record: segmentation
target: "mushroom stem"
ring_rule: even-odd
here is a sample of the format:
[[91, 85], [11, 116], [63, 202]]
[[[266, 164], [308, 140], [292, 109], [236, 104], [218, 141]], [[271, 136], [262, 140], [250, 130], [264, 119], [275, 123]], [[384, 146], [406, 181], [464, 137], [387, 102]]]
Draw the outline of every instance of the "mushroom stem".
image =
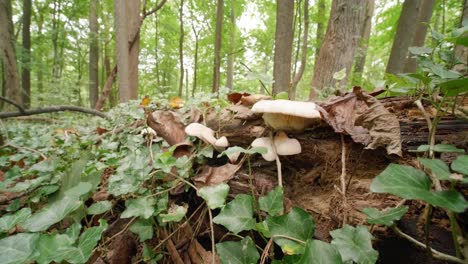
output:
[[[282, 180], [282, 171], [281, 164], [278, 153], [277, 152], [275, 144], [272, 144], [272, 148], [274, 152], [276, 157], [275, 158], [276, 163], [277, 167], [278, 179], [278, 186], [283, 187]], [[271, 142], [273, 142], [273, 132], [270, 131], [269, 135], [270, 137]]]

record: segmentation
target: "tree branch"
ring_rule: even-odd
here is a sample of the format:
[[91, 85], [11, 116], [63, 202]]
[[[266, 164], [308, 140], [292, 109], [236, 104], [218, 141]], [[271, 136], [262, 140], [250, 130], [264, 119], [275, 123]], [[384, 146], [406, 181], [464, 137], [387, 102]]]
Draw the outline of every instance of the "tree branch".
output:
[[0, 95], [0, 100], [4, 101], [10, 104], [15, 106], [21, 113], [24, 113], [25, 111], [25, 109], [19, 104], [5, 97], [1, 96]]
[[102, 118], [109, 119], [109, 117], [105, 114], [99, 111], [87, 108], [80, 107], [76, 106], [58, 105], [60, 106], [52, 106], [41, 108], [32, 109], [28, 110], [24, 110], [23, 112], [4, 112], [0, 113], [0, 118], [6, 118], [22, 116], [37, 115], [35, 114], [49, 113], [65, 111], [79, 112], [93, 115], [98, 116]]
[[145, 13], [143, 15], [143, 19], [144, 19], [148, 16], [156, 12], [164, 6], [164, 4], [168, 1], [166, 0], [162, 0], [155, 8], [147, 12], [146, 11], [145, 9]]

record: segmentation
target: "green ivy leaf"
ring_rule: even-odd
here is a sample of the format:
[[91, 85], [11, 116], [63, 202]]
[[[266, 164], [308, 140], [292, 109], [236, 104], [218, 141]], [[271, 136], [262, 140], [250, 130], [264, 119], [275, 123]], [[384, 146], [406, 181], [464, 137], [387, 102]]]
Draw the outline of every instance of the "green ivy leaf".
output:
[[[464, 150], [462, 149], [456, 148], [455, 146], [446, 144], [437, 144], [436, 146], [435, 144], [433, 151], [435, 152], [439, 152], [443, 153], [447, 152], [450, 153], [464, 153]], [[417, 148], [417, 150], [411, 152], [425, 152], [429, 151], [429, 145], [421, 145]]]
[[267, 150], [265, 147], [254, 147], [249, 149], [245, 149], [241, 147], [235, 146], [234, 147], [230, 147], [218, 155], [218, 158], [224, 155], [230, 156], [231, 155], [238, 153], [244, 153], [250, 155], [257, 154], [255, 153], [262, 154], [266, 154]]
[[210, 209], [220, 208], [221, 207], [225, 204], [228, 193], [230, 188], [228, 184], [224, 183], [221, 183], [215, 186], [211, 186], [203, 187], [198, 190], [198, 195], [204, 199]]
[[89, 193], [92, 189], [92, 184], [88, 182], [79, 182], [76, 186], [72, 187], [69, 189], [65, 191], [65, 196], [74, 197], [75, 197], [78, 199], [82, 198], [84, 196]]
[[126, 207], [125, 211], [121, 214], [121, 218], [127, 218], [136, 216], [138, 217], [142, 217], [145, 219], [147, 219], [153, 215], [155, 207], [154, 208], [155, 202], [156, 202], [154, 198], [150, 197], [141, 197], [139, 198], [133, 199], [125, 201], [125, 205]]
[[439, 85], [443, 93], [448, 96], [455, 96], [462, 93], [468, 92], [468, 78], [465, 77], [460, 79], [450, 80], [445, 82], [439, 83]]
[[109, 201], [100, 201], [93, 204], [89, 207], [87, 209], [87, 214], [92, 215], [98, 215], [103, 213], [111, 209], [112, 207], [112, 203]]
[[456, 160], [452, 162], [451, 167], [454, 171], [458, 172], [465, 175], [468, 175], [468, 155], [460, 155], [462, 156], [458, 156]]
[[290, 237], [296, 240], [304, 241], [305, 242], [312, 237], [315, 227], [315, 223], [309, 214], [302, 209], [298, 208], [293, 208], [288, 214], [279, 216], [268, 216], [265, 221], [272, 237], [274, 238], [274, 242], [280, 246], [285, 254], [292, 255], [302, 253], [304, 249], [304, 244], [298, 242], [284, 237]]
[[278, 215], [283, 213], [283, 188], [279, 186], [277, 186], [265, 196], [264, 197], [260, 197], [258, 202], [260, 210], [266, 211], [269, 215], [273, 216]]
[[239, 241], [233, 242], [233, 241], [218, 243], [216, 244], [216, 248], [222, 264], [250, 264], [257, 263], [260, 257], [260, 256], [256, 248], [255, 244], [249, 236], [248, 236]]
[[383, 193], [389, 193], [407, 199], [418, 199], [423, 200], [433, 205], [445, 208], [455, 212], [463, 212], [468, 205], [463, 196], [459, 193], [455, 191], [441, 191], [435, 192], [431, 191], [431, 183], [429, 178], [421, 171], [409, 166], [394, 164], [390, 164], [382, 173], [375, 177], [370, 187], [372, 192]]
[[24, 208], [12, 214], [7, 214], [0, 218], [0, 233], [4, 232], [5, 234], [19, 223], [24, 221], [31, 216], [31, 209], [29, 208]]
[[66, 196], [59, 200], [48, 205], [40, 211], [34, 214], [20, 225], [27, 230], [33, 232], [43, 231], [48, 229], [52, 225], [59, 222], [63, 219], [68, 215], [79, 208], [84, 202], [80, 201], [75, 197], [70, 197]]
[[449, 180], [450, 178], [451, 173], [449, 168], [447, 164], [441, 160], [435, 159], [418, 158], [419, 162], [421, 162], [424, 166], [425, 167], [431, 170], [433, 176], [440, 180]]
[[169, 209], [167, 214], [159, 214], [159, 216], [160, 218], [163, 223], [172, 222], [178, 222], [186, 215], [188, 208], [188, 206], [184, 204], [185, 205], [181, 205], [173, 204]]
[[372, 244], [371, 241], [373, 237], [365, 226], [357, 226], [356, 228], [348, 225], [345, 225], [343, 228], [336, 230], [331, 231], [330, 233], [333, 239], [331, 243], [336, 246], [341, 255], [343, 262], [353, 261], [357, 263], [364, 264], [373, 264], [377, 261], [378, 257], [378, 252], [372, 248]]
[[334, 245], [318, 240], [308, 240], [305, 247], [304, 253], [300, 260], [294, 263], [303, 264], [327, 264], [332, 263], [337, 264], [342, 263], [342, 259], [340, 254]]
[[432, 48], [424, 47], [409, 47], [408, 49], [411, 54], [415, 55], [419, 55], [428, 54], [432, 53], [433, 49]]
[[39, 238], [39, 234], [21, 233], [15, 235], [4, 238], [0, 240], [0, 250], [1, 254], [0, 263], [3, 264], [10, 264], [29, 263], [38, 256], [39, 252], [36, 251], [37, 243]]
[[140, 242], [150, 239], [153, 237], [153, 229], [152, 222], [148, 219], [138, 219], [135, 223], [131, 225], [129, 229], [131, 231], [139, 236]]
[[239, 194], [234, 199], [221, 209], [221, 212], [217, 216], [212, 219], [214, 223], [222, 225], [232, 232], [236, 234], [242, 231], [254, 229], [255, 227], [255, 220], [253, 217], [253, 200], [252, 196], [244, 194]]
[[389, 208], [383, 211], [380, 211], [375, 208], [365, 208], [361, 211], [369, 217], [366, 220], [368, 223], [373, 224], [389, 226], [393, 226], [394, 222], [400, 220], [403, 215], [408, 211], [408, 207], [406, 206], [402, 206], [404, 207], [393, 208]]

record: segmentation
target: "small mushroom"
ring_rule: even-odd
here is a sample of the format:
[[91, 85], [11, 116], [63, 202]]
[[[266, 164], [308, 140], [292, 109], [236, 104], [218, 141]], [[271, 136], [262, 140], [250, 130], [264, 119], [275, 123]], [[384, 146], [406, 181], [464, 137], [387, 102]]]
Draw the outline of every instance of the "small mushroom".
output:
[[271, 138], [267, 137], [261, 137], [263, 138], [258, 138], [254, 140], [251, 144], [252, 147], [264, 147], [268, 150], [267, 151], [264, 155], [263, 153], [262, 156], [265, 160], [270, 161], [274, 161], [277, 157], [276, 153], [274, 150], [274, 145], [272, 142]]
[[278, 155], [286, 156], [287, 155], [295, 155], [301, 153], [301, 146], [298, 140], [293, 138], [289, 138], [285, 132], [281, 131], [275, 135], [274, 140], [273, 140], [276, 151]]
[[213, 145], [215, 144], [216, 140], [214, 136], [214, 131], [211, 129], [199, 123], [190, 123], [185, 129], [186, 134], [190, 136], [194, 136], [197, 137], [202, 140], [206, 143]]
[[320, 120], [321, 116], [315, 103], [311, 102], [307, 102], [284, 100], [261, 100], [253, 105], [252, 111], [256, 113], [263, 113], [263, 118], [266, 124], [275, 130], [279, 130], [295, 132], [299, 132], [310, 126]]

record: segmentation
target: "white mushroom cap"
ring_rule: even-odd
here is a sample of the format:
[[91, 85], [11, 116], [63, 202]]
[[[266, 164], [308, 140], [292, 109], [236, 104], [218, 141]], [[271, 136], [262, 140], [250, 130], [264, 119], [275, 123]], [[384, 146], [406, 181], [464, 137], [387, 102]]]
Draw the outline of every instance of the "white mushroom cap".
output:
[[225, 148], [229, 146], [229, 143], [226, 137], [224, 136], [222, 136], [222, 137], [216, 140], [214, 144], [214, 146], [222, 148]]
[[199, 138], [205, 142], [214, 145], [216, 141], [216, 139], [214, 136], [214, 131], [211, 129], [199, 123], [190, 123], [185, 129], [186, 134], [190, 136], [194, 136]]
[[321, 119], [320, 113], [317, 109], [316, 104], [312, 102], [307, 102], [284, 100], [263, 100], [258, 102], [252, 107], [252, 111], [256, 113], [263, 113], [263, 118], [266, 124], [276, 130], [295, 131], [301, 131], [315, 123], [317, 119]]
[[262, 156], [265, 160], [269, 161], [273, 161], [275, 160], [277, 156], [273, 148], [273, 143], [269, 137], [261, 137], [263, 138], [258, 138], [254, 140], [251, 144], [252, 147], [264, 147], [268, 150], [267, 151], [264, 155], [263, 153]]
[[281, 131], [276, 134], [274, 138], [274, 143], [276, 150], [277, 154], [282, 156], [289, 155], [293, 155], [301, 153], [301, 146], [298, 140], [293, 138], [289, 138], [286, 133]]

